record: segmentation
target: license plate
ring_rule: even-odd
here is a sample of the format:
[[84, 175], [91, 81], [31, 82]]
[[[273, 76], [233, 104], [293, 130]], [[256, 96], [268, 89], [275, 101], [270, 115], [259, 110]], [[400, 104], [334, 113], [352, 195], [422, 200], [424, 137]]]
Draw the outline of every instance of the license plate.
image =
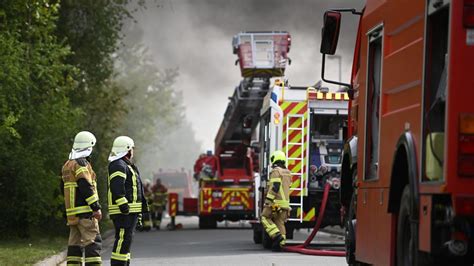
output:
[[244, 208], [243, 206], [237, 205], [230, 205], [232, 206], [228, 206], [228, 210], [243, 210]]

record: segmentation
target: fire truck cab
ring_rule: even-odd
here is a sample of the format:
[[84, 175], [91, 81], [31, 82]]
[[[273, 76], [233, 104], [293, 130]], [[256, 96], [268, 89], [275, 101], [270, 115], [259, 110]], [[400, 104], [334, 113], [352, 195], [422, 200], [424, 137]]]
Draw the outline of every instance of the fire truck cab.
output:
[[342, 16], [355, 15], [360, 17], [350, 84], [346, 84], [352, 100], [350, 104], [349, 135], [343, 152], [341, 203], [345, 212], [347, 263], [352, 264], [362, 263], [377, 265], [472, 265], [474, 258], [474, 146], [474, 78], [472, 73], [474, 58], [474, 0], [432, 0], [420, 1], [398, 0], [367, 0], [365, 8], [361, 12], [351, 9], [336, 9], [325, 12], [320, 51], [323, 55], [323, 80], [338, 84], [342, 83], [324, 79], [324, 56], [335, 54]]

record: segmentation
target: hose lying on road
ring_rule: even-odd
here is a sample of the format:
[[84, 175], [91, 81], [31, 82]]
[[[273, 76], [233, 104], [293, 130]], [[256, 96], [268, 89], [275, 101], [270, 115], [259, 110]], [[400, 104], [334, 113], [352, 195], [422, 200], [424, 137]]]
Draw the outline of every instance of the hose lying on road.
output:
[[296, 252], [309, 255], [324, 256], [340, 256], [342, 257], [346, 255], [345, 251], [326, 250], [322, 249], [313, 249], [309, 247], [310, 244], [316, 235], [320, 228], [324, 215], [325, 211], [330, 188], [330, 184], [326, 183], [325, 187], [322, 201], [316, 223], [311, 233], [303, 244], [294, 246], [288, 246], [284, 247], [284, 251], [291, 252]]

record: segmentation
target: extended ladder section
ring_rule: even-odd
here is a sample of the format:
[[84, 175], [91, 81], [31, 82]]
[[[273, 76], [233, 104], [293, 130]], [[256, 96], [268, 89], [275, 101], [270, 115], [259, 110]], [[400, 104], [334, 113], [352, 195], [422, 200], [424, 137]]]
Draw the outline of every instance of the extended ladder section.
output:
[[215, 145], [216, 149], [224, 146], [227, 142], [231, 141], [233, 142], [238, 141], [248, 145], [250, 143], [252, 134], [259, 120], [260, 110], [263, 104], [263, 100], [269, 89], [270, 82], [269, 79], [263, 78], [246, 78], [235, 88], [233, 96], [229, 98], [229, 103], [225, 112], [223, 120], [215, 139]]
[[306, 123], [304, 115], [297, 114], [287, 115], [286, 120], [287, 129], [286, 132], [286, 140], [287, 164], [292, 176], [292, 185], [290, 188], [290, 195], [296, 194], [300, 197], [291, 196], [290, 208], [300, 210], [292, 213], [296, 213], [296, 217], [289, 217], [289, 221], [296, 221], [303, 222], [303, 212], [304, 178], [305, 164], [304, 160], [305, 156], [305, 137], [304, 131]]

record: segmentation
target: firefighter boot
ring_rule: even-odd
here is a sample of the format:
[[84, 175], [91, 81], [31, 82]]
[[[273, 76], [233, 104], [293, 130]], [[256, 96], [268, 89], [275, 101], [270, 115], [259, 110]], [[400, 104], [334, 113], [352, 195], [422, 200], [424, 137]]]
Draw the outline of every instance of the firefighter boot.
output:
[[285, 239], [279, 232], [273, 239], [272, 251], [278, 252], [282, 250], [282, 248], [285, 244]]

